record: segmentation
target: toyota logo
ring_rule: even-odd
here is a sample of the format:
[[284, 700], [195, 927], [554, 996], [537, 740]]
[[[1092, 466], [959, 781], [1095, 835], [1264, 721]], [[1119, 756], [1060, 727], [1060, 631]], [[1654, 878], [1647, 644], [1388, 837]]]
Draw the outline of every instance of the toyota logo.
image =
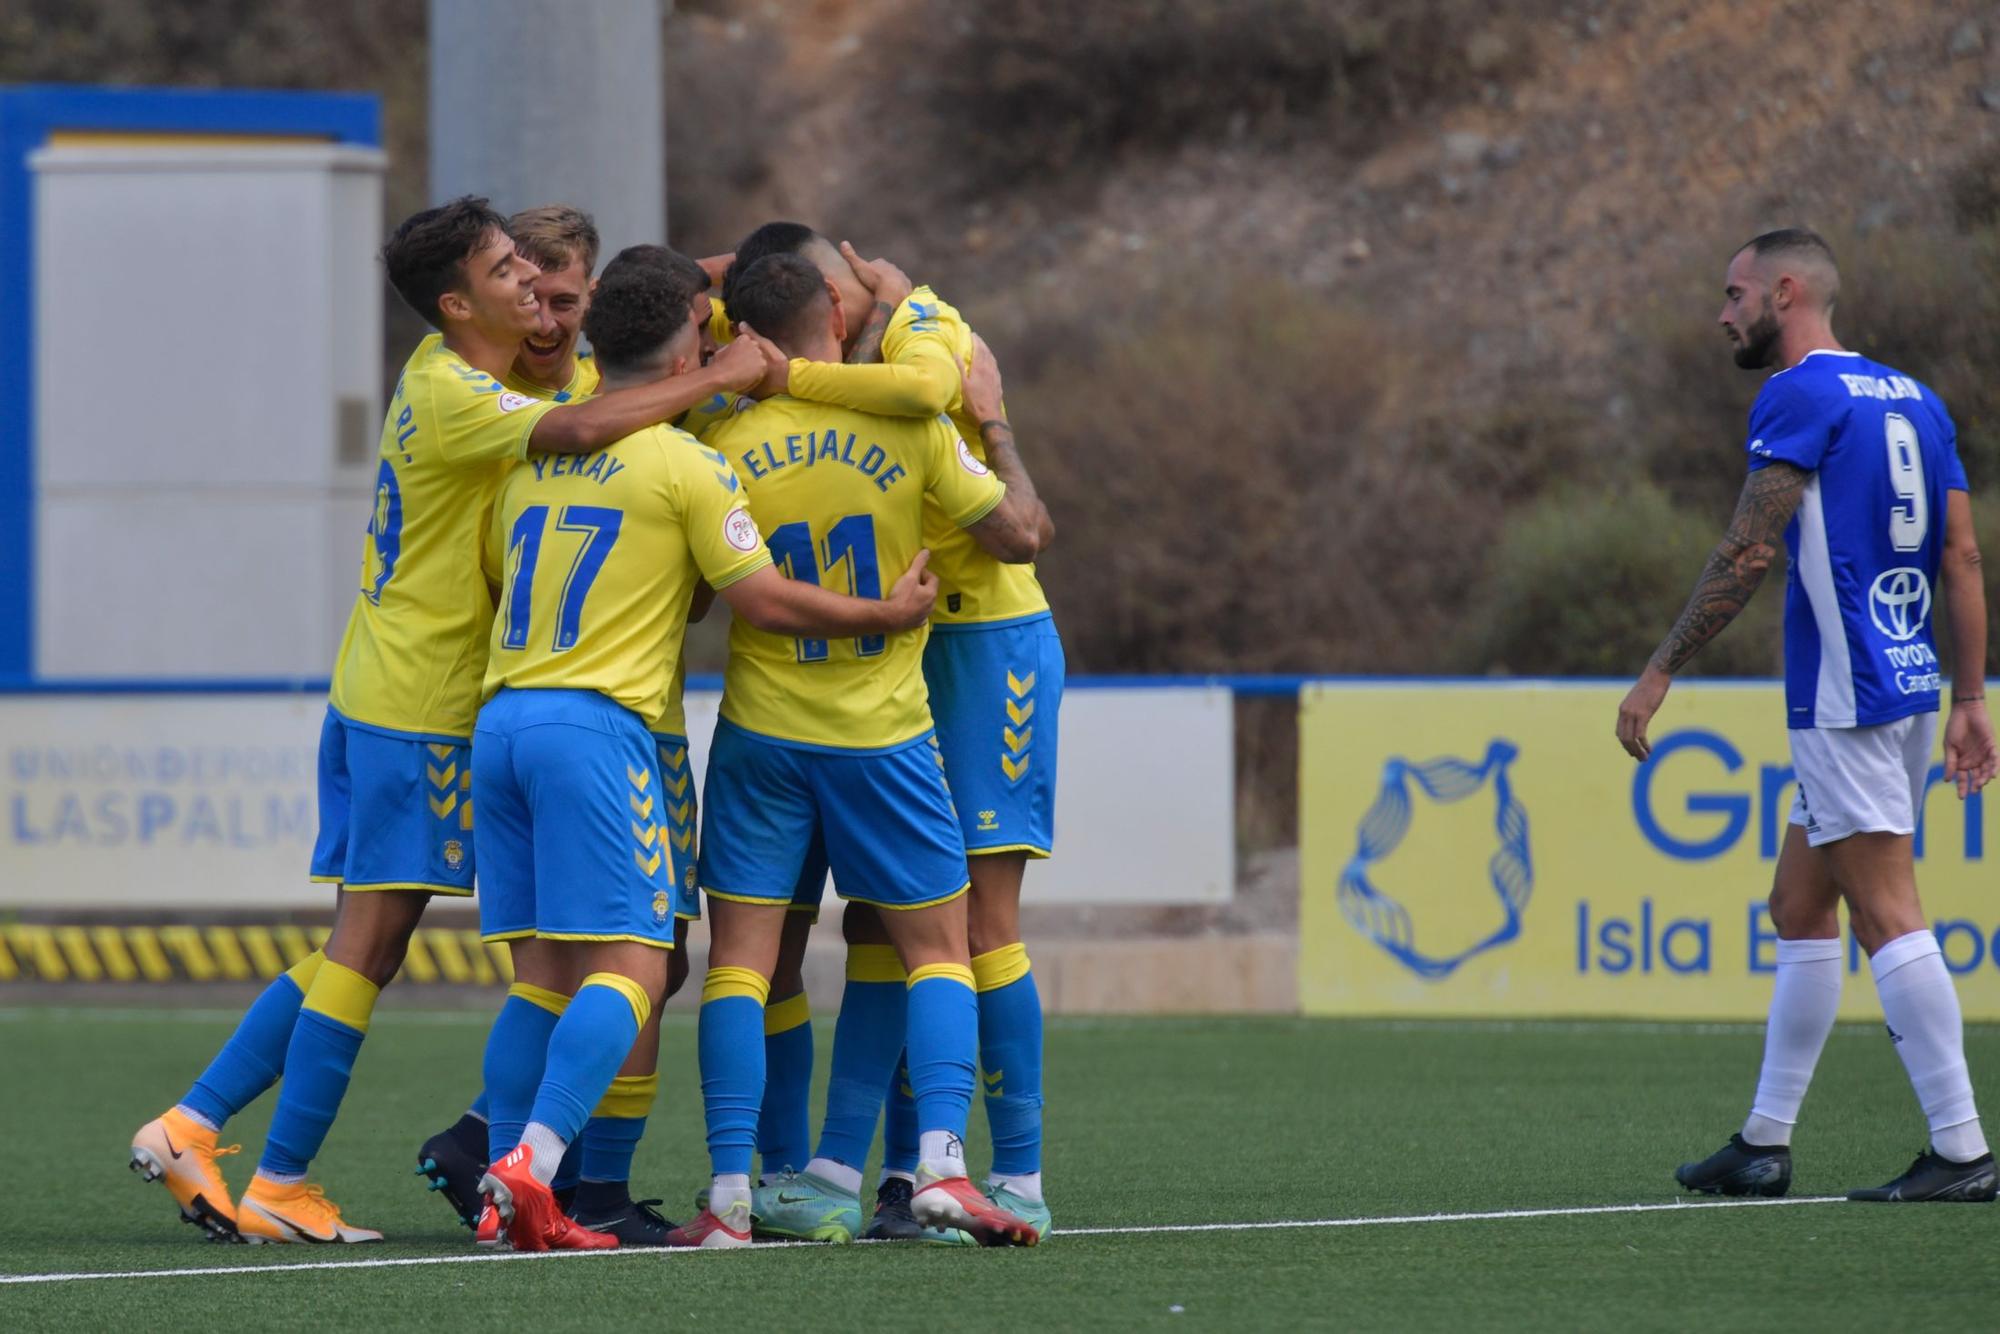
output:
[[1926, 627], [1931, 604], [1931, 591], [1928, 579], [1924, 572], [1913, 567], [1899, 567], [1882, 572], [1874, 581], [1869, 594], [1869, 611], [1875, 627], [1892, 640], [1905, 642], [1918, 634]]

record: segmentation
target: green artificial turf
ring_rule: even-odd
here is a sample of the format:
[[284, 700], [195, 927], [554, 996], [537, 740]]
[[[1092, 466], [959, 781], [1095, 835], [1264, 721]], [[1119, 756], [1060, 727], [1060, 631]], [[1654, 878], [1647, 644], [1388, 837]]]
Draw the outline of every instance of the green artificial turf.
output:
[[[265, 1273], [0, 1284], [0, 1328], [452, 1328], [616, 1330], [628, 1324], [873, 1330], [897, 1326], [1442, 1329], [1987, 1329], [1996, 1323], [2000, 1211], [1992, 1207], [1808, 1204], [1311, 1227], [1064, 1235], [1069, 1230], [1376, 1218], [1674, 1202], [1671, 1167], [1709, 1151], [1740, 1124], [1761, 1049], [1757, 1030], [1573, 1024], [1387, 1024], [1268, 1019], [1052, 1020], [1049, 1029], [1048, 1185], [1058, 1234], [1032, 1252], [952, 1251], [874, 1245], [681, 1254], [642, 1253], [283, 1272], [296, 1265], [474, 1255], [468, 1234], [410, 1172], [416, 1143], [454, 1118], [476, 1090], [484, 1016], [384, 1007], [315, 1174], [354, 1222], [389, 1234], [382, 1246], [297, 1249], [211, 1246], [180, 1222], [163, 1187], [142, 1185], [125, 1168], [129, 1133], [181, 1093], [231, 1025], [214, 1011], [0, 1010], [0, 1075], [13, 1154], [0, 1231], [0, 1274], [94, 1273], [218, 1266]], [[1796, 1144], [1795, 1197], [1828, 1195], [1895, 1176], [1924, 1142], [1921, 1116], [1882, 1030], [1852, 1027], [1831, 1039]], [[636, 1165], [635, 1184], [679, 1219], [706, 1176], [691, 1023], [684, 1012], [669, 1018], [661, 1099]], [[1971, 1028], [1966, 1045], [1983, 1106], [2000, 1106], [2000, 1029]], [[247, 1182], [272, 1100], [264, 1098], [227, 1131], [246, 1151], [223, 1162], [234, 1187]], [[820, 1082], [833, 1025], [821, 1017]], [[972, 1154], [984, 1154], [977, 1110]]]

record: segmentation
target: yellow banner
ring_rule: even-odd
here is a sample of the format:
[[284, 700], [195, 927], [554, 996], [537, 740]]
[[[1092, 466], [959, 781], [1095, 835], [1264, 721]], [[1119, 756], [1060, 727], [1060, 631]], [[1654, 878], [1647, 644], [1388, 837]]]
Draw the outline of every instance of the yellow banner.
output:
[[[1776, 939], [1765, 902], [1795, 792], [1779, 685], [1677, 684], [1651, 729], [1654, 756], [1642, 766], [1625, 756], [1612, 733], [1624, 685], [1542, 683], [1411, 684], [1309, 686], [1301, 695], [1301, 1009], [1311, 1016], [1616, 1016], [1673, 1019], [1762, 1019], [1768, 1003]], [[2000, 1020], [2000, 894], [1987, 856], [1989, 800], [1959, 801], [1936, 766], [1917, 841], [1919, 890], [1969, 1019]], [[1864, 1020], [1881, 1014], [1865, 958], [1850, 938], [1841, 1016]]]

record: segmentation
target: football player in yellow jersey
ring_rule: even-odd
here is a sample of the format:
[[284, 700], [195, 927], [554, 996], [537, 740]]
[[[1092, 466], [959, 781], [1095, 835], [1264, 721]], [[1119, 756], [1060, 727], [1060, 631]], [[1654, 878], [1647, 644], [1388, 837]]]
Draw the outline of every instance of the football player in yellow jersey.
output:
[[[962, 1138], [972, 1091], [978, 1020], [965, 934], [965, 852], [934, 738], [921, 669], [923, 634], [787, 638], [734, 624], [723, 704], [708, 768], [700, 872], [711, 920], [711, 945], [699, 1025], [704, 1099], [713, 1172], [707, 1209], [674, 1237], [680, 1245], [737, 1246], [750, 1244], [750, 1167], [764, 1082], [763, 1014], [786, 914], [815, 834], [822, 839], [842, 896], [885, 906], [888, 931], [908, 975], [906, 1044], [921, 1129], [921, 1158], [912, 1208], [929, 1223], [952, 1225], [992, 1244], [1034, 1244], [1036, 1229], [980, 1196], [965, 1176]], [[769, 533], [772, 554], [791, 575], [871, 595], [890, 570], [921, 548], [925, 497], [1000, 559], [1026, 562], [1037, 551], [1038, 506], [1011, 493], [942, 419], [889, 419], [775, 396], [715, 427], [708, 441], [735, 469]], [[746, 268], [732, 287], [731, 313], [792, 356], [839, 356], [841, 322], [817, 270], [797, 256], [773, 254]]]
[[[560, 404], [596, 394], [600, 377], [594, 359], [577, 351], [600, 243], [591, 215], [571, 205], [553, 204], [520, 211], [506, 221], [518, 253], [541, 270], [533, 286], [554, 333], [528, 335], [503, 382], [509, 390]], [[667, 1223], [649, 1210], [631, 1204], [627, 1182], [631, 1154], [657, 1084], [658, 1035], [656, 1014], [607, 1095], [606, 1116], [594, 1116], [555, 1181], [555, 1190], [567, 1209], [572, 1195], [584, 1189], [597, 1204], [614, 1195], [621, 1206], [590, 1210], [590, 1218], [619, 1233], [625, 1243], [663, 1240]], [[482, 1245], [497, 1243], [497, 1222], [491, 1214], [481, 1218], [483, 1200], [476, 1188], [490, 1161], [489, 1108], [484, 1089], [453, 1126], [426, 1139], [417, 1152], [417, 1172], [451, 1204]], [[567, 998], [579, 978], [537, 973], [538, 957], [526, 950], [515, 962], [515, 982], [551, 996]], [[660, 740], [662, 760], [685, 748], [684, 736]], [[672, 835], [692, 841], [692, 811], [687, 820], [672, 826]], [[506, 1148], [517, 1140], [520, 1126], [501, 1127]], [[682, 723], [663, 730], [677, 734], [686, 731]], [[593, 1145], [601, 1148], [591, 1164]]]
[[[573, 960], [566, 971], [584, 978], [557, 1018], [539, 996], [511, 994], [489, 1041], [487, 1069], [494, 1124], [526, 1122], [518, 1144], [497, 1158], [482, 1182], [515, 1249], [596, 1249], [618, 1240], [578, 1226], [563, 1214], [550, 1188], [554, 1173], [665, 991], [684, 861], [662, 829], [663, 787], [648, 721], [666, 713], [692, 593], [703, 580], [729, 602], [741, 625], [774, 636], [882, 637], [923, 626], [935, 599], [920, 550], [885, 598], [878, 587], [847, 596], [777, 572], [730, 464], [672, 427], [654, 425], [585, 455], [531, 455], [502, 485], [486, 543], [488, 573], [502, 586], [473, 755], [482, 934]], [[686, 295], [659, 269], [635, 266], [600, 285], [587, 323], [611, 396], [698, 367], [698, 342]]]
[[[1051, 1217], [1041, 1188], [1042, 1028], [1040, 1001], [1019, 930], [1019, 903], [1026, 862], [1052, 853], [1059, 713], [1065, 674], [1061, 640], [1032, 566], [998, 562], [929, 505], [924, 532], [942, 587], [923, 664], [938, 734], [970, 859], [969, 935], [980, 1008], [982, 1084], [995, 1150], [988, 1188], [1004, 1207], [1047, 1231]], [[738, 250], [738, 264], [772, 253], [794, 253], [815, 263], [846, 326], [845, 363], [768, 354], [764, 391], [902, 417], [949, 413], [961, 433], [1019, 496], [1035, 494], [1003, 411], [998, 367], [956, 309], [885, 261], [866, 262], [845, 242], [838, 247], [802, 224], [779, 221], [756, 229]], [[895, 1058], [863, 1035], [897, 1027], [897, 1001], [879, 925], [868, 912], [848, 911], [843, 928], [852, 947], [819, 1153], [809, 1171], [816, 1178], [832, 1153], [863, 1161], [878, 1113], [872, 1093]], [[918, 1239], [907, 1205], [917, 1151], [905, 1081], [890, 1077], [883, 1180], [869, 1238]], [[803, 1081], [772, 1076], [766, 1106], [766, 1169], [804, 1157], [793, 1144], [809, 1123]], [[759, 1223], [775, 1235], [791, 1235], [773, 1201], [781, 1196], [812, 1212], [810, 1183], [778, 1182], [759, 1192]], [[1042, 548], [1054, 537], [1046, 509], [1037, 506]], [[770, 1103], [783, 1090], [790, 1106]]]
[[[559, 1204], [583, 1227], [616, 1236], [622, 1245], [662, 1245], [670, 1224], [650, 1206], [657, 1201], [634, 1201], [629, 1184], [631, 1163], [657, 1093], [660, 1007], [655, 1008], [606, 1094], [552, 1180]], [[547, 346], [574, 349], [597, 284], [589, 280], [598, 238], [588, 215], [568, 206], [549, 206], [516, 214], [508, 222], [518, 248], [544, 270], [536, 285], [564, 337]], [[448, 1195], [468, 1223], [477, 1220], [477, 1239], [482, 1245], [498, 1243], [497, 1215], [483, 1209], [477, 1186], [490, 1161], [516, 1145], [524, 1125], [515, 1119], [489, 1122], [490, 1108], [485, 1093], [453, 1127], [429, 1138], [419, 1152], [419, 1172]], [[696, 813], [683, 701], [684, 669], [679, 656], [660, 716], [650, 721], [661, 777], [662, 837], [679, 856], [688, 876], [674, 902], [677, 945], [685, 941], [686, 923], [700, 914], [691, 879]], [[635, 290], [687, 304], [703, 361], [715, 350], [702, 326], [708, 316], [707, 275], [691, 260], [666, 246], [630, 246], [608, 262], [601, 281], [618, 290], [634, 265], [650, 265], [664, 275], [667, 285], [645, 284]], [[545, 1013], [556, 1013], [581, 982], [566, 958], [527, 939], [514, 948], [516, 996], [539, 998]], [[526, 378], [520, 359], [509, 382], [539, 397], [561, 399], [566, 391], [597, 389], [595, 358], [578, 358], [572, 367], [551, 356], [538, 379]], [[677, 993], [688, 971], [683, 952], [671, 955], [666, 999]], [[603, 319], [628, 320], [634, 289], [630, 285]], [[489, 1052], [489, 1062], [513, 1067], [522, 1054], [505, 1044]], [[704, 612], [714, 593], [704, 586], [700, 604]]]
[[601, 377], [592, 357], [578, 352], [579, 337], [587, 310], [600, 241], [593, 219], [581, 209], [561, 204], [525, 209], [509, 217], [507, 226], [518, 251], [541, 270], [534, 289], [553, 331], [552, 335], [530, 334], [524, 341], [512, 367], [503, 380], [508, 387], [563, 403], [589, 397], [597, 393]]
[[[320, 748], [319, 829], [312, 878], [340, 886], [334, 929], [326, 945], [268, 988], [184, 1099], [134, 1135], [131, 1160], [147, 1179], [165, 1178], [183, 1214], [218, 1236], [275, 1242], [377, 1241], [379, 1233], [351, 1226], [305, 1175], [337, 1111], [381, 987], [394, 975], [431, 894], [469, 895], [473, 880], [468, 747], [485, 661], [493, 605], [478, 561], [481, 530], [503, 473], [529, 449], [582, 453], [674, 415], [718, 391], [753, 382], [760, 369], [754, 348], [726, 349], [699, 374], [562, 405], [507, 391], [501, 382], [529, 334], [551, 332], [532, 287], [539, 271], [518, 255], [501, 219], [484, 200], [468, 197], [418, 213], [397, 228], [382, 251], [390, 282], [443, 337], [420, 345], [403, 371], [386, 417], [359, 591], [336, 664]], [[219, 1125], [272, 1084], [286, 1075], [257, 1174], [235, 1208], [214, 1162]]]

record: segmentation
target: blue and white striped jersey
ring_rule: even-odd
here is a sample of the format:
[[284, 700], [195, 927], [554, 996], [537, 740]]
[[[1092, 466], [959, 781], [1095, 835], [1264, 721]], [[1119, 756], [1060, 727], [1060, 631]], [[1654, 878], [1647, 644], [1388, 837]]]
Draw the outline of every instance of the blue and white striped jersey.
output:
[[1786, 536], [1790, 559], [1785, 618], [1785, 659], [1788, 724], [1794, 729], [1870, 726], [1937, 709], [1941, 677], [1932, 630], [1932, 615], [1943, 547], [1947, 491], [1968, 489], [1951, 418], [1929, 387], [1857, 353], [1819, 349], [1767, 381], [1750, 413], [1748, 456], [1752, 472], [1779, 460], [1813, 473]]

